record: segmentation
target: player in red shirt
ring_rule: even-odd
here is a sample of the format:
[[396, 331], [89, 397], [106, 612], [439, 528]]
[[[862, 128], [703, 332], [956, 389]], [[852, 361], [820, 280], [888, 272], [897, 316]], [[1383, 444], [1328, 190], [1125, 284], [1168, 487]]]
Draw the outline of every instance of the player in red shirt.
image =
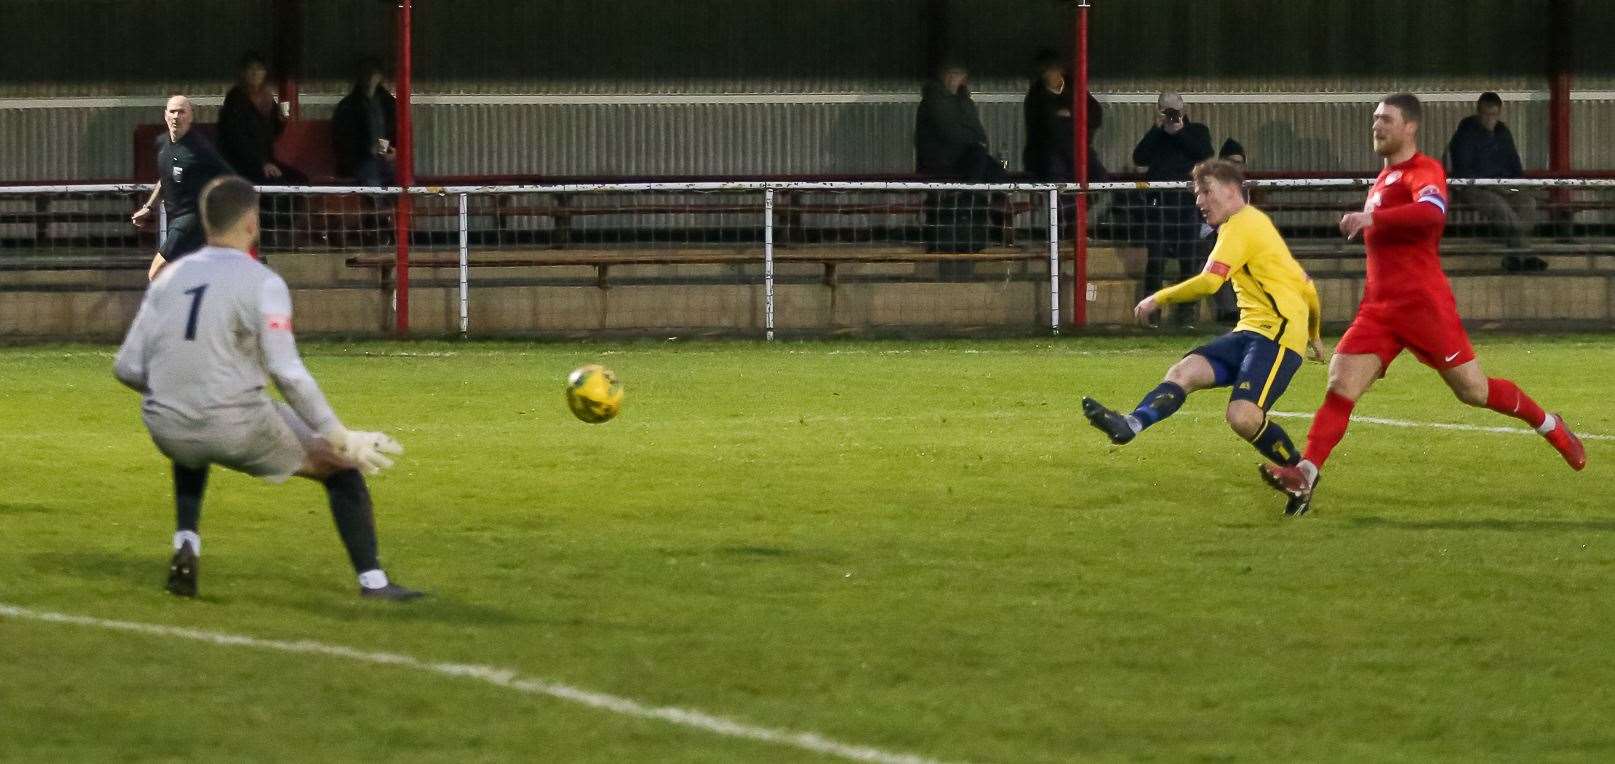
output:
[[1266, 482], [1289, 496], [1286, 515], [1300, 515], [1308, 511], [1321, 467], [1345, 432], [1353, 407], [1403, 349], [1410, 350], [1419, 361], [1436, 370], [1461, 401], [1517, 418], [1538, 430], [1575, 471], [1585, 468], [1585, 449], [1560, 416], [1547, 413], [1510, 380], [1487, 377], [1481, 369], [1459, 317], [1453, 292], [1440, 266], [1438, 247], [1446, 221], [1448, 193], [1444, 166], [1418, 151], [1417, 133], [1422, 111], [1417, 97], [1400, 92], [1383, 99], [1374, 112], [1373, 145], [1385, 162], [1361, 212], [1345, 214], [1338, 227], [1349, 240], [1363, 234], [1367, 256], [1366, 288], [1357, 315], [1337, 347], [1330, 365], [1327, 393], [1309, 431], [1303, 460], [1293, 466], [1266, 464], [1260, 468]]

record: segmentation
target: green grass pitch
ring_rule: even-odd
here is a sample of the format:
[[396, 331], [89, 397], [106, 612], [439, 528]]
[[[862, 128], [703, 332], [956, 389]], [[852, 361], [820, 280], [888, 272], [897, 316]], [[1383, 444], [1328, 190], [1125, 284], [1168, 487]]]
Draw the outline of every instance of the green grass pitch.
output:
[[[109, 347], [0, 349], [0, 603], [40, 611], [319, 643], [511, 669], [523, 676], [900, 753], [951, 761], [1184, 760], [1609, 760], [1615, 756], [1615, 408], [1609, 400], [1615, 338], [1479, 338], [1480, 359], [1588, 433], [1589, 469], [1573, 474], [1539, 437], [1356, 423], [1331, 461], [1312, 516], [1290, 522], [1255, 472], [1259, 457], [1221, 421], [1226, 394], [1209, 390], [1127, 448], [1112, 447], [1078, 415], [1081, 394], [1129, 407], [1196, 338], [887, 343], [307, 344], [308, 364], [350, 426], [393, 431], [409, 450], [395, 470], [373, 481], [384, 561], [397, 579], [434, 595], [412, 606], [360, 601], [317, 485], [271, 486], [215, 469], [204, 510], [200, 601], [179, 601], [161, 592], [172, 521], [167, 468], [139, 425], [137, 397], [112, 381]], [[403, 667], [0, 616], [0, 759], [808, 761], [822, 756]], [[1519, 423], [1456, 403], [1434, 375], [1405, 355], [1358, 408], [1359, 416], [1492, 427]], [[592, 360], [616, 369], [629, 393], [621, 417], [598, 427], [571, 420], [561, 396], [565, 372]], [[1322, 399], [1323, 367], [1306, 365], [1276, 410], [1310, 413]], [[1279, 420], [1299, 442], [1307, 420]]]

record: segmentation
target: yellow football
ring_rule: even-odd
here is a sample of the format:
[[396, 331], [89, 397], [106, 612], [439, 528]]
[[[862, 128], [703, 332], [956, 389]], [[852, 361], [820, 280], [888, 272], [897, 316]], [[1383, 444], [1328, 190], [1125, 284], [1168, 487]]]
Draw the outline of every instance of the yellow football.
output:
[[614, 372], [598, 364], [589, 364], [574, 370], [567, 376], [566, 399], [571, 412], [581, 421], [592, 424], [606, 422], [618, 414], [624, 395], [623, 387]]

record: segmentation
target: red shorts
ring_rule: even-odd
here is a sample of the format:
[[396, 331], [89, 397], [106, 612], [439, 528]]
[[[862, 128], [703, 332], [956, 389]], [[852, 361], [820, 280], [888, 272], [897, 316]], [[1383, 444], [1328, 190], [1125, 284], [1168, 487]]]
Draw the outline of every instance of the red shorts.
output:
[[1345, 354], [1372, 354], [1378, 356], [1386, 369], [1403, 349], [1409, 350], [1424, 364], [1439, 371], [1456, 367], [1476, 358], [1467, 334], [1455, 309], [1427, 304], [1407, 310], [1365, 306], [1361, 309], [1334, 351]]

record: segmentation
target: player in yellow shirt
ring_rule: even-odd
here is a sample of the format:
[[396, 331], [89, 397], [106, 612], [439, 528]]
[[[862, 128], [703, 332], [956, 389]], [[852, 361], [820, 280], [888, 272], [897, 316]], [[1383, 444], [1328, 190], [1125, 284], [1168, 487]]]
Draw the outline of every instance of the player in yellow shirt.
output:
[[1085, 396], [1082, 410], [1089, 421], [1118, 445], [1132, 441], [1141, 431], [1176, 412], [1189, 394], [1207, 388], [1232, 386], [1226, 417], [1230, 427], [1272, 462], [1289, 466], [1301, 458], [1289, 436], [1266, 413], [1283, 393], [1305, 354], [1321, 363], [1326, 352], [1320, 337], [1320, 313], [1317, 291], [1266, 214], [1247, 203], [1243, 194], [1243, 174], [1236, 164], [1212, 159], [1196, 166], [1192, 174], [1197, 206], [1210, 224], [1220, 226], [1216, 244], [1202, 273], [1147, 297], [1134, 308], [1141, 323], [1165, 304], [1193, 302], [1216, 292], [1226, 280], [1232, 280], [1242, 319], [1233, 331], [1189, 352], [1167, 372], [1165, 380], [1147, 395], [1130, 415], [1116, 412]]

